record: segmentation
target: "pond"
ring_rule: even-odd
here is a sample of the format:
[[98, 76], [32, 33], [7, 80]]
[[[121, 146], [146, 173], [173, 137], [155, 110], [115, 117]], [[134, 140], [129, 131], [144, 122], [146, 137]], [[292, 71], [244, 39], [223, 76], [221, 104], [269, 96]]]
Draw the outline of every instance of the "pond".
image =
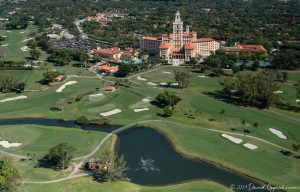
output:
[[[220, 167], [208, 162], [188, 159], [184, 157], [175, 151], [168, 140], [164, 136], [153, 129], [147, 128], [135, 128], [118, 134], [117, 153], [119, 154], [123, 154], [129, 168], [126, 175], [130, 178], [131, 182], [142, 185], [166, 185], [199, 179], [215, 181], [228, 187], [233, 184], [236, 186], [253, 184], [256, 186], [262, 186], [262, 184], [251, 178]], [[237, 191], [248, 191], [248, 189], [236, 190]], [[250, 190], [253, 191], [266, 191], [268, 190]]]
[[[153, 129], [149, 128], [141, 128], [136, 127], [118, 134], [118, 140], [116, 149], [118, 154], [123, 154], [126, 161], [130, 168], [127, 172], [127, 175], [133, 183], [144, 185], [165, 185], [200, 179], [215, 181], [228, 187], [233, 184], [236, 186], [241, 185], [247, 185], [252, 184], [257, 187], [262, 185], [261, 183], [251, 178], [223, 168], [209, 162], [187, 159], [175, 151], [169, 141], [164, 136]], [[0, 119], [0, 125], [14, 125], [29, 124], [49, 126], [54, 126], [70, 128], [75, 127], [77, 124], [72, 121], [64, 121], [56, 119], [30, 118], [23, 118], [19, 119]], [[121, 127], [119, 126], [82, 125], [81, 129], [107, 132], [111, 132]], [[270, 191], [260, 189], [255, 191], [254, 189], [250, 191], [257, 192]], [[234, 190], [237, 191], [249, 191], [247, 188], [242, 190]]]

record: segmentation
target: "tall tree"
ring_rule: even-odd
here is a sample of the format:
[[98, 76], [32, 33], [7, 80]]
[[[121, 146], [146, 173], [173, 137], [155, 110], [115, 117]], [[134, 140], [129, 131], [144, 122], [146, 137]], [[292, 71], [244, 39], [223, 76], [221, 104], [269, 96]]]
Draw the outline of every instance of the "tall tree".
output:
[[32, 49], [31, 51], [30, 49], [30, 54], [32, 59], [37, 60], [40, 58], [41, 54], [41, 52], [40, 51], [36, 49]]
[[49, 150], [49, 152], [45, 157], [45, 158], [49, 164], [50, 163], [53, 166], [59, 169], [66, 169], [68, 166], [71, 160], [74, 156], [75, 148], [66, 143], [60, 143]]
[[17, 168], [13, 166], [12, 160], [9, 158], [4, 158], [0, 159], [0, 191], [7, 192], [12, 192], [17, 190], [21, 183], [21, 177], [19, 173], [18, 172]]
[[190, 80], [190, 71], [188, 70], [174, 70], [174, 75], [175, 79], [177, 82], [180, 88], [187, 88], [189, 84]]
[[125, 173], [128, 169], [126, 162], [123, 155], [119, 156], [117, 154], [113, 154], [111, 157], [107, 152], [106, 154], [101, 160], [101, 162], [109, 164], [107, 165], [109, 166], [104, 169], [97, 169], [93, 171], [93, 175], [96, 180], [104, 182], [111, 182], [121, 180], [128, 180]]

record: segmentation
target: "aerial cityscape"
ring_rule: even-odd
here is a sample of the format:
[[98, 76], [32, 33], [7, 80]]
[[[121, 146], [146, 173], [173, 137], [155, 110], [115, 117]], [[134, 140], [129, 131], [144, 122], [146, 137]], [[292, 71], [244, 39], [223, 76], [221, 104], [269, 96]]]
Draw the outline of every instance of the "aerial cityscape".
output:
[[250, 192], [300, 192], [300, 1], [296, 0], [98, 0], [53, 0], [49, 1], [35, 0], [0, 0], [0, 192], [116, 192]]

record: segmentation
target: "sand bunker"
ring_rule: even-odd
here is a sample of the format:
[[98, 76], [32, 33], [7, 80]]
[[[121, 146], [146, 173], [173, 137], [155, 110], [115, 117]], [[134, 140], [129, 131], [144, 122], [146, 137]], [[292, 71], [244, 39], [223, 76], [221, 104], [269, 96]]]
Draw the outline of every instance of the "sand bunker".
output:
[[23, 144], [21, 143], [9, 143], [9, 142], [5, 140], [1, 140], [3, 141], [0, 141], [0, 145], [5, 148], [18, 147]]
[[300, 103], [300, 99], [296, 99], [296, 102], [299, 103]]
[[146, 98], [142, 99], [143, 102], [151, 102], [151, 100]]
[[16, 96], [18, 97], [13, 97], [1, 100], [0, 99], [0, 103], [12, 101], [17, 100], [25, 99], [28, 97], [26, 96]]
[[150, 109], [148, 108], [141, 108], [139, 109], [135, 109], [132, 111], [137, 112], [148, 111]]
[[114, 110], [102, 113], [100, 113], [100, 115], [105, 117], [108, 116], [109, 116], [120, 113], [123, 111], [119, 109], [114, 109]]
[[282, 139], [287, 139], [287, 138], [282, 132], [278, 130], [273, 128], [269, 128], [269, 132], [270, 131], [278, 137]]
[[257, 146], [249, 143], [245, 143], [247, 144], [243, 144], [243, 146], [249, 149], [254, 150], [258, 148]]
[[98, 97], [103, 96], [103, 93], [99, 93], [97, 94], [89, 95], [89, 97]]
[[208, 78], [208, 76], [204, 75], [200, 75], [197, 77], [204, 78]]
[[243, 140], [241, 139], [236, 138], [226, 134], [222, 134], [221, 136], [228, 139], [229, 140], [237, 144], [239, 144], [243, 142]]
[[21, 31], [20, 34], [22, 34], [26, 33], [26, 31]]
[[24, 46], [20, 48], [23, 52], [29, 51], [31, 49], [27, 46]]
[[137, 79], [143, 81], [147, 81], [147, 79], [143, 78], [140, 76], [138, 76]]
[[278, 91], [274, 91], [275, 94], [282, 94], [284, 92], [279, 90]]
[[28, 38], [24, 40], [21, 42], [26, 42], [32, 40], [34, 38]]
[[176, 86], [180, 85], [177, 83], [171, 83], [170, 85], [175, 87]]
[[165, 82], [163, 82], [159, 84], [162, 86], [167, 86], [169, 84]]
[[57, 89], [56, 92], [61, 93], [66, 87], [66, 86], [70, 85], [75, 84], [78, 82], [76, 81], [70, 81], [68, 82], [67, 82]]
[[146, 83], [149, 85], [155, 86], [159, 85], [158, 84], [151, 82]]
[[164, 71], [161, 73], [168, 74], [173, 74], [173, 73], [168, 71]]
[[5, 47], [9, 45], [10, 44], [4, 44], [0, 46]]

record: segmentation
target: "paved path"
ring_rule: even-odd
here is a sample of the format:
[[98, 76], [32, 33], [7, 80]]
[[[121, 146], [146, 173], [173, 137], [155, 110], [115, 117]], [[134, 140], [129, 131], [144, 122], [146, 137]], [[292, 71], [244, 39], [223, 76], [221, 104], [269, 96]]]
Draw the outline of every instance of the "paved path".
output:
[[300, 120], [286, 115], [278, 112], [266, 109], [265, 110], [265, 111], [279, 115], [284, 117], [295, 121], [300, 122]]
[[86, 176], [90, 175], [87, 173], [80, 173], [82, 174], [72, 175], [74, 176], [69, 176], [67, 177], [54, 180], [44, 181], [23, 181], [24, 184], [49, 184], [63, 181], [72, 179], [80, 177]]
[[[270, 145], [280, 149], [285, 150], [291, 151], [292, 150], [268, 141], [264, 139], [257, 137], [249, 135], [245, 135], [240, 133], [234, 133], [226, 131], [219, 130], [208, 128], [198, 126], [188, 125], [181, 123], [162, 120], [146, 120], [144, 121], [134, 122], [115, 130], [111, 133], [110, 133], [104, 138], [103, 138], [93, 151], [86, 155], [81, 157], [74, 158], [73, 160], [81, 160], [81, 162], [77, 164], [71, 174], [67, 177], [54, 180], [44, 181], [25, 181], [22, 183], [33, 184], [47, 184], [59, 182], [89, 175], [90, 174], [86, 173], [76, 174], [85, 161], [91, 156], [95, 154], [111, 136], [118, 133], [128, 129], [136, 125], [145, 123], [150, 122], [157, 122], [168, 123], [187, 127], [196, 128], [208, 131], [220, 133], [224, 133], [232, 135], [250, 138]], [[295, 154], [300, 155], [300, 153], [298, 152], [292, 151], [294, 153]]]

